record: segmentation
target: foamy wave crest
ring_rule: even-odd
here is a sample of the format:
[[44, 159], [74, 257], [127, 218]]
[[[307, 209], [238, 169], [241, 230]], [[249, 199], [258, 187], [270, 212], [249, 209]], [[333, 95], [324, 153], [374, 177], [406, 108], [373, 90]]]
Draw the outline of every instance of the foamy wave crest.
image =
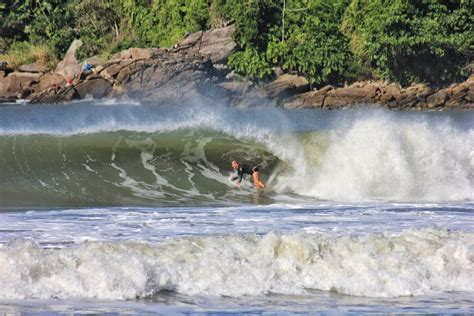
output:
[[0, 299], [48, 298], [69, 298], [132, 299], [152, 296], [163, 290], [173, 291], [188, 295], [225, 295], [229, 296], [260, 295], [271, 293], [300, 294], [314, 290], [333, 291], [354, 296], [391, 297], [457, 291], [474, 292], [474, 234], [433, 229], [409, 230], [397, 234], [337, 237], [333, 236], [297, 234], [281, 235], [270, 233], [264, 236], [228, 236], [187, 238], [168, 241], [158, 245], [135, 243], [101, 242], [88, 242], [74, 248], [52, 249], [43, 249], [29, 241], [15, 241], [0, 249]]
[[[277, 188], [282, 190], [290, 189], [299, 194], [333, 200], [354, 200], [381, 199], [409, 201], [429, 201], [474, 200], [474, 131], [455, 128], [450, 120], [403, 119], [391, 113], [375, 112], [364, 117], [360, 117], [338, 127], [329, 134], [327, 141], [327, 150], [315, 162], [308, 158], [302, 164], [300, 158], [295, 168], [296, 172], [278, 183]], [[315, 157], [319, 152], [312, 153], [313, 148], [305, 147], [298, 157]]]

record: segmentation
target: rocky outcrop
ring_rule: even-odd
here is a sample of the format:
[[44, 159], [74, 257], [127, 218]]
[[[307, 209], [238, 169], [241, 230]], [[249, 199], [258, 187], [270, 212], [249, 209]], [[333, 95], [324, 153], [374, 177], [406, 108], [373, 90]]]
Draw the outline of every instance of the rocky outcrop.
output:
[[474, 108], [474, 77], [470, 77], [466, 82], [435, 90], [424, 84], [418, 84], [403, 88], [396, 84], [378, 81], [374, 82], [358, 82], [346, 87], [326, 86], [316, 90], [310, 90], [310, 84], [305, 78], [292, 74], [286, 74], [280, 69], [275, 69], [274, 80], [263, 85], [258, 85], [239, 77], [228, 69], [226, 59], [236, 46], [232, 38], [234, 26], [230, 25], [223, 28], [210, 31], [193, 33], [172, 48], [130, 48], [113, 55], [109, 61], [103, 62], [97, 57], [88, 58], [80, 64], [75, 57], [75, 52], [83, 43], [79, 41], [74, 41], [65, 57], [54, 72], [44, 74], [45, 69], [33, 64], [20, 66], [20, 72], [13, 72], [5, 62], [0, 62], [0, 102], [11, 102], [21, 98], [29, 98], [31, 103], [50, 103], [65, 102], [76, 99], [115, 97], [124, 96], [146, 102], [173, 104], [193, 102], [218, 103], [240, 107], [269, 106], [282, 106], [288, 108], [313, 108], [336, 109], [371, 104], [393, 109], [438, 109], [443, 108], [470, 109]]
[[66, 53], [65, 57], [63, 59], [56, 68], [55, 73], [62, 75], [66, 80], [72, 79], [78, 75], [81, 71], [81, 66], [76, 58], [76, 52], [83, 44], [81, 40], [74, 40]]
[[346, 108], [359, 105], [371, 104], [378, 105], [391, 109], [414, 110], [448, 108], [467, 109], [474, 109], [473, 94], [474, 96], [474, 76], [471, 76], [466, 82], [455, 84], [447, 88], [435, 90], [424, 84], [417, 84], [406, 88], [402, 88], [395, 84], [389, 84], [385, 82], [360, 82], [348, 87], [338, 88], [327, 87], [317, 90], [297, 95], [283, 103], [285, 108], [322, 108], [333, 109]]
[[92, 79], [81, 82], [75, 86], [76, 93], [79, 99], [84, 99], [89, 97], [91, 98], [98, 99], [106, 97], [112, 89], [112, 86], [110, 82], [102, 78], [92, 78]]
[[[31, 99], [31, 103], [41, 103], [62, 102], [60, 95], [67, 97], [65, 102], [71, 97], [79, 99], [89, 97], [95, 98], [125, 96], [138, 99], [144, 102], [156, 102], [179, 103], [198, 98], [206, 98], [210, 101], [217, 100], [216, 96], [225, 97], [233, 94], [219, 85], [228, 71], [227, 67], [217, 66], [216, 62], [222, 64], [235, 47], [235, 43], [232, 39], [233, 25], [220, 29], [211, 31], [194, 33], [189, 36], [180, 43], [169, 49], [147, 48], [131, 48], [113, 55], [109, 61], [103, 64], [92, 63], [88, 60], [84, 61], [91, 66], [91, 71], [87, 73], [78, 73], [76, 65], [80, 65], [70, 56], [63, 61], [64, 68], [74, 66], [75, 76], [74, 86], [75, 92], [63, 94], [63, 90], [70, 87], [61, 86], [58, 90], [56, 84], [51, 85], [44, 91], [45, 86], [38, 87]], [[58, 67], [56, 73], [62, 74]], [[68, 52], [72, 52], [72, 47]]]
[[182, 42], [178, 43], [174, 48], [178, 51], [184, 51], [188, 55], [198, 55], [210, 59], [212, 63], [217, 64], [225, 62], [227, 57], [236, 48], [236, 43], [231, 39], [235, 28], [233, 24], [222, 28], [210, 31], [194, 33], [185, 38]]
[[41, 75], [36, 73], [17, 72], [13, 72], [0, 81], [0, 96], [8, 100], [22, 99], [26, 97], [32, 93], [31, 85], [38, 82]]
[[41, 92], [47, 89], [52, 88], [57, 88], [65, 85], [66, 84], [66, 80], [65, 79], [62, 75], [55, 73], [48, 73], [42, 76], [41, 75], [39, 82], [35, 84], [33, 84], [31, 88], [32, 88], [34, 92]]
[[265, 85], [263, 88], [268, 98], [273, 99], [280, 101], [293, 96], [299, 93], [303, 93], [309, 91], [310, 86], [308, 81], [303, 77], [296, 75], [284, 74], [279, 76], [273, 81]]

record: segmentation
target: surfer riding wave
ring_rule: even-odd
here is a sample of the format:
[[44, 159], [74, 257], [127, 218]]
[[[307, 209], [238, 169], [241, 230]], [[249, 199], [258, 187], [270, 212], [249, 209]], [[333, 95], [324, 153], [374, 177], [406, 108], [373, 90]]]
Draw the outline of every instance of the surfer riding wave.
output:
[[232, 168], [237, 172], [237, 175], [231, 178], [232, 181], [236, 181], [235, 182], [239, 187], [242, 180], [244, 174], [247, 174], [252, 175], [253, 180], [255, 187], [262, 189], [263, 189], [265, 188], [265, 184], [261, 182], [260, 177], [260, 173], [259, 169], [255, 166], [250, 165], [246, 164], [240, 164], [238, 161], [234, 160], [231, 163]]

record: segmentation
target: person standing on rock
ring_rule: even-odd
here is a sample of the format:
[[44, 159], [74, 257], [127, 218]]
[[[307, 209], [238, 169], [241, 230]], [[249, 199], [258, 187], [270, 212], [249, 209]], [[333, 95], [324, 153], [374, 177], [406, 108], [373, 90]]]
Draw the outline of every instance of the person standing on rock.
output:
[[237, 175], [231, 178], [232, 181], [236, 181], [236, 185], [239, 186], [242, 180], [244, 174], [248, 174], [252, 176], [255, 187], [262, 189], [263, 189], [265, 188], [265, 184], [261, 182], [259, 169], [255, 166], [244, 164], [241, 165], [238, 161], [234, 160], [231, 163], [232, 168], [237, 172]]

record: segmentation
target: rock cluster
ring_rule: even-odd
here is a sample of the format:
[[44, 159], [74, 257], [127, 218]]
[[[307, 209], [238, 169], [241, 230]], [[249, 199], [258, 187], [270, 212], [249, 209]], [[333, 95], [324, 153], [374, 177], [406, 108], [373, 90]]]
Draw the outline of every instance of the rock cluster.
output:
[[[225, 62], [228, 55], [232, 52], [236, 45], [231, 36], [235, 26], [231, 25], [216, 30], [191, 34], [180, 43], [169, 49], [155, 49], [131, 48], [116, 54], [108, 61], [103, 63], [97, 58], [90, 58], [81, 63], [76, 60], [76, 51], [83, 43], [78, 40], [74, 41], [63, 59], [54, 72], [47, 73], [45, 68], [34, 64], [21, 66], [18, 71], [14, 71], [8, 67], [7, 63], [0, 61], [0, 103], [11, 102], [26, 98], [32, 103], [52, 103], [65, 102], [77, 99], [110, 97], [124, 95], [144, 101], [152, 101], [163, 100], [176, 102], [185, 98], [189, 99], [198, 94], [208, 94], [213, 90], [222, 90], [217, 84], [228, 71]], [[84, 71], [84, 64], [89, 64], [90, 70]]]
[[405, 109], [474, 108], [474, 75], [466, 81], [446, 88], [435, 90], [424, 84], [418, 84], [405, 88], [393, 83], [381, 82], [358, 82], [346, 87], [338, 88], [327, 86], [317, 90], [310, 90], [310, 84], [305, 78], [296, 75], [286, 74], [276, 68], [276, 79], [262, 86], [243, 80], [228, 70], [226, 62], [227, 56], [237, 47], [231, 36], [235, 27], [231, 25], [219, 29], [191, 34], [172, 48], [161, 49], [155, 48], [131, 48], [115, 54], [105, 64], [95, 56], [80, 63], [76, 60], [75, 52], [83, 43], [78, 40], [73, 42], [64, 59], [53, 72], [47, 73], [45, 68], [35, 64], [21, 66], [18, 71], [12, 71], [5, 62], [0, 61], [0, 103], [26, 98], [32, 103], [52, 103], [65, 102], [77, 99], [127, 96], [145, 102], [165, 102], [169, 104], [179, 104], [190, 101], [213, 102], [243, 107], [260, 106], [283, 106], [287, 108], [319, 108], [332, 109], [345, 108], [363, 104], [376, 104], [392, 109]]
[[299, 94], [288, 100], [283, 105], [288, 108], [321, 108], [332, 109], [345, 108], [363, 104], [377, 104], [391, 109], [414, 110], [445, 108], [470, 109], [474, 109], [474, 76], [471, 76], [467, 81], [444, 88], [436, 91], [427, 85], [423, 84], [416, 84], [403, 89], [398, 85], [393, 83], [379, 82], [358, 82], [350, 86], [341, 88], [335, 88], [331, 86], [327, 86], [320, 89]]

